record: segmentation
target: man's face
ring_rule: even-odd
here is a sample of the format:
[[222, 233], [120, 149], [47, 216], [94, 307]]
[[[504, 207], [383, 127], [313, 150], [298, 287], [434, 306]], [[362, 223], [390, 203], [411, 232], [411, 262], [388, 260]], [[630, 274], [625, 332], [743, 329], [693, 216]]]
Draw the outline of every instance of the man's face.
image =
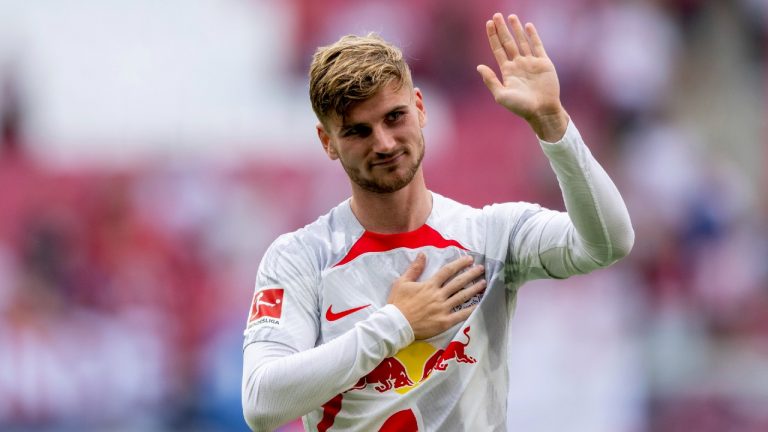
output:
[[424, 153], [424, 141], [422, 129], [426, 123], [426, 115], [420, 90], [404, 86], [395, 91], [396, 85], [390, 83], [372, 97], [352, 107], [344, 119], [334, 116], [326, 122], [326, 126], [318, 124], [318, 134], [325, 150], [331, 159], [339, 159], [352, 182], [366, 191], [380, 193], [389, 193], [397, 191], [409, 184], [419, 170]]

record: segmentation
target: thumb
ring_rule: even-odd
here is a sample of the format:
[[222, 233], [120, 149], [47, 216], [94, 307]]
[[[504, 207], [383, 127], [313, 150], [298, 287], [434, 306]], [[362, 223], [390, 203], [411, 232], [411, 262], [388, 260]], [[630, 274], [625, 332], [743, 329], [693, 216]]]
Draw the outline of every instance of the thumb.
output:
[[488, 66], [484, 65], [478, 65], [477, 70], [480, 74], [482, 78], [484, 83], [494, 96], [496, 95], [499, 90], [503, 88], [502, 84], [499, 80], [494, 72]]
[[426, 256], [424, 253], [420, 252], [401, 276], [401, 280], [406, 281], [412, 282], [417, 280], [421, 275], [425, 269], [426, 261]]

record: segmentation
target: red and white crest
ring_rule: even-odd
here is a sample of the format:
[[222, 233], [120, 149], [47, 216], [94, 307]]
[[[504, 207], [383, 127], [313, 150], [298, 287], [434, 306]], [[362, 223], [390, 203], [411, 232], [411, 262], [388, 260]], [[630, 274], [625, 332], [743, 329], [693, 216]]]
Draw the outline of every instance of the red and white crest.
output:
[[252, 301], [251, 310], [248, 321], [248, 325], [269, 323], [270, 324], [279, 324], [282, 312], [284, 289], [280, 288], [273, 288], [271, 289], [264, 289], [255, 293]]

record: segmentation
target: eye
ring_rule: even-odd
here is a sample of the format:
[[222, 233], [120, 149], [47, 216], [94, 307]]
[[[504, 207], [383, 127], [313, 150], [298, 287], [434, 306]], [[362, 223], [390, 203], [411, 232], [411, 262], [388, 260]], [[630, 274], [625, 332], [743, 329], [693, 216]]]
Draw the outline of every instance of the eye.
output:
[[386, 120], [389, 122], [395, 122], [399, 120], [405, 113], [402, 111], [394, 111], [392, 112], [387, 114]]
[[347, 129], [343, 131], [342, 136], [351, 138], [356, 137], [365, 137], [370, 133], [370, 129], [366, 127], [362, 126], [355, 126]]

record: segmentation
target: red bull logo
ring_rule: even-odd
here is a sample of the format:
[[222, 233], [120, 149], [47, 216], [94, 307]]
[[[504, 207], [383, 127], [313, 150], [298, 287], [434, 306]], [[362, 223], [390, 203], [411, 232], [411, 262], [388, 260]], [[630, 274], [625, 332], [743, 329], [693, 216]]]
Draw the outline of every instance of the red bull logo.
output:
[[463, 331], [467, 341], [451, 341], [444, 349], [439, 349], [424, 341], [417, 341], [399, 352], [393, 357], [386, 358], [369, 373], [358, 381], [350, 390], [362, 390], [370, 385], [375, 390], [382, 393], [392, 390], [403, 394], [417, 387], [428, 379], [434, 371], [444, 371], [453, 363], [474, 364], [477, 360], [465, 351], [471, 340], [469, 333], [470, 329], [469, 325]]
[[435, 370], [442, 371], [446, 370], [449, 360], [455, 360], [459, 363], [475, 363], [476, 359], [467, 354], [465, 350], [470, 342], [470, 338], [469, 333], [470, 327], [466, 327], [463, 332], [466, 337], [466, 342], [451, 341], [445, 349], [441, 349], [431, 356], [424, 366], [423, 373], [420, 381], [424, 380]]
[[418, 432], [418, 424], [415, 416], [412, 410], [409, 409], [398, 412], [388, 418], [379, 430], [379, 432]]
[[[425, 341], [417, 341], [400, 351], [395, 356], [386, 358], [369, 373], [363, 377], [351, 388], [347, 392], [363, 390], [369, 387], [380, 393], [394, 391], [400, 394], [404, 394], [423, 384], [433, 373], [442, 373], [455, 363], [473, 364], [478, 361], [466, 352], [471, 340], [469, 325], [463, 331], [466, 341], [451, 340], [445, 348], [437, 348]], [[380, 428], [380, 432], [396, 431], [401, 432], [413, 432], [418, 431], [416, 417], [411, 410], [407, 409], [395, 413], [388, 418]], [[323, 432], [328, 430], [334, 423], [336, 417], [342, 409], [343, 393], [338, 395], [323, 405], [323, 416], [318, 426], [318, 431]]]
[[359, 380], [350, 390], [363, 389], [369, 384], [374, 385], [374, 389], [382, 393], [394, 388], [399, 388], [414, 385], [413, 381], [411, 381], [402, 362], [396, 358], [390, 357], [385, 359], [368, 374]]

